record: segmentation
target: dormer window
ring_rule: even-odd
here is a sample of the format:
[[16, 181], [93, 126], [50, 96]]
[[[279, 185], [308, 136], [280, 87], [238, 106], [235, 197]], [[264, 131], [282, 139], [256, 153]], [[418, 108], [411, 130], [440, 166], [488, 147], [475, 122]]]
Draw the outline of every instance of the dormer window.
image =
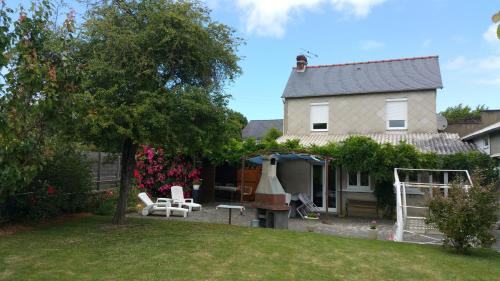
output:
[[386, 99], [386, 118], [387, 130], [407, 130], [407, 98], [401, 98], [399, 99]]
[[310, 106], [310, 113], [311, 131], [328, 131], [329, 109], [328, 103], [311, 103]]

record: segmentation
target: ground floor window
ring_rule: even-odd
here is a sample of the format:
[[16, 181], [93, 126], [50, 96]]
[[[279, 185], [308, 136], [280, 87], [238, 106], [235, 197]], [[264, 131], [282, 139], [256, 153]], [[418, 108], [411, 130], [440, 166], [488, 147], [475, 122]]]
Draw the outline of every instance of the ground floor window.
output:
[[359, 172], [348, 172], [348, 184], [347, 191], [366, 192], [370, 192], [370, 180], [369, 173], [365, 172], [361, 172], [357, 171]]

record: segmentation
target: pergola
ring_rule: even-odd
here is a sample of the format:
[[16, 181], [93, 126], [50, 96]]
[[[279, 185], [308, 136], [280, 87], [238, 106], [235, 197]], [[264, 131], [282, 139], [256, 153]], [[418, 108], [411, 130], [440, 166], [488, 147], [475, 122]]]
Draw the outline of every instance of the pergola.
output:
[[[241, 188], [243, 188], [245, 181], [244, 177], [246, 162], [248, 161], [255, 164], [260, 165], [262, 164], [262, 155], [271, 155], [278, 159], [278, 164], [280, 161], [301, 160], [310, 162], [314, 162], [320, 164], [325, 165], [325, 170], [328, 171], [330, 163], [333, 158], [327, 155], [313, 154], [308, 151], [268, 151], [265, 150], [254, 153], [248, 154], [241, 158]], [[328, 189], [324, 187], [324, 195], [326, 200], [325, 209], [326, 217], [328, 217], [328, 208], [329, 202]], [[326, 183], [330, 182], [329, 181], [329, 174], [330, 173], [326, 172]], [[240, 201], [243, 201], [243, 193], [240, 188]], [[340, 192], [340, 200], [342, 200], [342, 192]], [[342, 211], [342, 208], [339, 210]]]

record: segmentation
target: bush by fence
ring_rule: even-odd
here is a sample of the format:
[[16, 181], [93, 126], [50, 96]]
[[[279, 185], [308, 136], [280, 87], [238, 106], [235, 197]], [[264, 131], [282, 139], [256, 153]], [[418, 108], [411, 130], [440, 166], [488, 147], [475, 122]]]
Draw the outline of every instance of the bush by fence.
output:
[[70, 213], [84, 211], [88, 210], [89, 195], [92, 187], [92, 175], [89, 161], [84, 155], [71, 149], [63, 149], [56, 152], [54, 156], [46, 162], [30, 184], [24, 187], [17, 189], [18, 193], [5, 197], [0, 205], [0, 222], [25, 221], [35, 221], [44, 219], [64, 213]]

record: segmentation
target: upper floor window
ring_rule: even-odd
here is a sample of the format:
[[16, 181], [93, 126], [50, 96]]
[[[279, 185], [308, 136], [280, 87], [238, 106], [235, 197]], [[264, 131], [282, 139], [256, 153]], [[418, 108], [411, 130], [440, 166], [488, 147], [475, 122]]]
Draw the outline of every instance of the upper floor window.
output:
[[387, 130], [396, 130], [407, 129], [407, 98], [401, 98], [399, 99], [386, 99], [386, 116]]
[[312, 103], [310, 106], [310, 113], [311, 131], [328, 131], [328, 130], [329, 108], [328, 103]]

